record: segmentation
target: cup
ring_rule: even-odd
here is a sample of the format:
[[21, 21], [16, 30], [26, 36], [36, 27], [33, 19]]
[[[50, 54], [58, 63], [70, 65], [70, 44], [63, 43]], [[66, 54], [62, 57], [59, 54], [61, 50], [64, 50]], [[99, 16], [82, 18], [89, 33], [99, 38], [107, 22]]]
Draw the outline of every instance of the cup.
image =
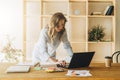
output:
[[105, 56], [105, 66], [107, 67], [111, 67], [112, 59], [113, 58], [109, 56]]

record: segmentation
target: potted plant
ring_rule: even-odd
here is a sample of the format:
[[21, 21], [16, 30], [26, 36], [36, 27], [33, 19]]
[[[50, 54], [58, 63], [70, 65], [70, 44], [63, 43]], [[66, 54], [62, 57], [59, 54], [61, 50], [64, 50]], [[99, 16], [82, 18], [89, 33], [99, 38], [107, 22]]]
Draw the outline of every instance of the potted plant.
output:
[[101, 25], [97, 25], [93, 26], [90, 30], [89, 28], [88, 35], [88, 41], [102, 41], [102, 40], [104, 37], [105, 36], [104, 29]]
[[5, 62], [18, 62], [22, 59], [23, 55], [22, 54], [22, 50], [20, 49], [16, 49], [14, 45], [13, 44], [13, 39], [9, 39], [11, 38], [7, 35], [7, 40], [6, 44], [3, 48], [1, 52], [2, 53], [4, 54], [4, 57], [2, 61]]

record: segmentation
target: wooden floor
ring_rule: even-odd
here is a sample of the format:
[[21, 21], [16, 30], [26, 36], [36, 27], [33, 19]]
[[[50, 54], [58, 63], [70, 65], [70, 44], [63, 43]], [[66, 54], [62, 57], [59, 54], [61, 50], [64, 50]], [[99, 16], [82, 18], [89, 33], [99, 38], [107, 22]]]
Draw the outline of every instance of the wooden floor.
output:
[[89, 70], [92, 75], [93, 76], [87, 77], [80, 77], [72, 76], [72, 77], [64, 75], [67, 73], [67, 69], [64, 70], [66, 71], [62, 72], [46, 73], [46, 72], [42, 70], [38, 71], [35, 71], [33, 67], [32, 66], [30, 72], [26, 73], [7, 73], [5, 72], [8, 66], [12, 65], [14, 64], [6, 63], [0, 63], [0, 80], [120, 80], [120, 64], [112, 64], [112, 67], [108, 68], [104, 66], [104, 63], [92, 63], [89, 68], [79, 68], [79, 70]]

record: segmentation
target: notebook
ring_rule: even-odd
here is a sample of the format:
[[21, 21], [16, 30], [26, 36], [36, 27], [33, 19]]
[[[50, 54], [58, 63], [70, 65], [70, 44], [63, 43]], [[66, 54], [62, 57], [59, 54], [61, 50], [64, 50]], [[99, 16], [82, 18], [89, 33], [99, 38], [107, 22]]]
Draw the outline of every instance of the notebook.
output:
[[16, 66], [11, 66], [7, 68], [6, 72], [8, 73], [19, 72], [29, 72], [30, 68], [30, 66], [20, 66], [14, 65]]
[[90, 64], [93, 57], [95, 53], [96, 52], [77, 52], [75, 53], [74, 53], [70, 62], [65, 68], [71, 69], [72, 68], [76, 68], [85, 67], [89, 67]]

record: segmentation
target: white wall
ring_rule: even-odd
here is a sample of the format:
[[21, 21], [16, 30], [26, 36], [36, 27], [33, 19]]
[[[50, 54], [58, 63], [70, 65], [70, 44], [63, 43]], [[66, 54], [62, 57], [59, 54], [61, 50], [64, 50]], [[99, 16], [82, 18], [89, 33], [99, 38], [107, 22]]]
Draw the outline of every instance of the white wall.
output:
[[15, 37], [14, 44], [15, 47], [21, 49], [22, 49], [23, 39], [22, 40], [23, 36], [23, 0], [0, 0], [0, 49], [2, 48], [5, 42], [6, 35], [10, 35], [12, 38]]

